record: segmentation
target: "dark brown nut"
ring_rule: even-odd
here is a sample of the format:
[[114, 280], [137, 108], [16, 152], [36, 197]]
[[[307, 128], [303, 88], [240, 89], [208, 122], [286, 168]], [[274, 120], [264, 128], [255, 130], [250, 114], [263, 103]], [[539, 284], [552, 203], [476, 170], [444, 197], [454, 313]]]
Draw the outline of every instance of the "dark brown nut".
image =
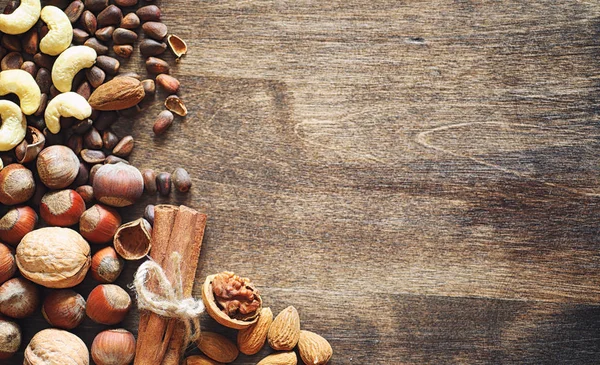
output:
[[94, 190], [95, 198], [99, 201], [105, 204], [116, 207], [124, 207], [132, 204], [140, 198], [143, 193], [143, 179], [141, 174], [138, 169], [133, 166], [121, 163], [109, 164], [102, 165], [95, 174], [92, 185]]
[[84, 147], [90, 149], [100, 149], [103, 147], [103, 143], [102, 138], [99, 132], [94, 128], [92, 128], [85, 133], [84, 138]]
[[105, 159], [104, 164], [115, 164], [121, 162], [126, 164], [130, 164], [129, 163], [128, 161], [124, 159], [113, 155], [110, 155]]
[[45, 146], [45, 136], [36, 128], [31, 126], [27, 126], [26, 135], [23, 141], [15, 150], [15, 157], [17, 158], [17, 162], [22, 163], [20, 164], [28, 163], [34, 160]]
[[5, 70], [16, 69], [20, 69], [23, 63], [23, 58], [19, 52], [10, 52], [2, 58], [2, 60], [0, 63], [0, 67], [3, 71]]
[[119, 157], [124, 158], [128, 157], [131, 153], [134, 147], [134, 139], [132, 136], [128, 135], [128, 136], [123, 137], [119, 143], [115, 146], [112, 152], [114, 155]]
[[83, 185], [84, 185], [88, 182], [89, 178], [89, 169], [86, 164], [82, 162], [83, 163], [80, 163], [79, 171], [75, 180], [72, 185], [72, 187], [77, 187]]
[[146, 169], [142, 171], [142, 173], [144, 184], [144, 190], [148, 193], [153, 194], [157, 192], [156, 178], [156, 174], [154, 170], [150, 169]]
[[1, 47], [0, 48], [0, 59], [2, 58], [8, 53], [7, 50]]
[[113, 123], [117, 121], [119, 117], [118, 113], [114, 111], [104, 111], [99, 114], [99, 115], [95, 121], [94, 126], [97, 130], [102, 131], [110, 127]]
[[128, 58], [130, 58], [133, 52], [133, 46], [131, 45], [114, 45], [113, 48], [114, 53], [119, 57], [127, 59]]
[[148, 21], [160, 21], [161, 16], [161, 12], [157, 5], [149, 5], [148, 6], [144, 6], [139, 8], [136, 12], [141, 21], [145, 22]]
[[97, 164], [102, 163], [104, 162], [106, 157], [103, 151], [99, 150], [95, 150], [83, 149], [80, 153], [82, 159], [86, 162], [90, 164]]
[[170, 69], [168, 63], [165, 61], [161, 59], [154, 57], [149, 57], [146, 61], [146, 68], [149, 73], [158, 74], [168, 74]]
[[79, 155], [83, 148], [83, 136], [75, 134], [73, 134], [73, 135], [69, 137], [66, 143], [66, 144], [75, 154]]
[[176, 168], [172, 175], [172, 182], [174, 187], [180, 192], [184, 193], [189, 191], [192, 185], [192, 181], [190, 176], [186, 170], [182, 168]]
[[93, 122], [90, 118], [86, 118], [85, 120], [78, 121], [73, 125], [72, 129], [75, 134], [82, 135], [89, 131], [93, 124]]
[[169, 129], [173, 122], [174, 117], [172, 113], [167, 110], [165, 110], [160, 113], [154, 123], [153, 127], [153, 131], [156, 136], [161, 135], [167, 131]]
[[38, 31], [34, 28], [32, 28], [23, 35], [22, 42], [22, 47], [24, 52], [31, 55], [35, 55], [38, 51], [39, 41], [39, 36]]
[[156, 41], [151, 39], [145, 39], [140, 42], [139, 46], [141, 54], [146, 57], [151, 56], [157, 56], [165, 52], [167, 46], [165, 43]]
[[114, 26], [107, 26], [97, 30], [94, 35], [95, 35], [98, 40], [105, 42], [109, 42], [112, 38], [115, 28]]
[[7, 205], [13, 205], [25, 202], [33, 196], [35, 189], [35, 181], [32, 172], [22, 165], [13, 163], [0, 170], [0, 203]]
[[13, 51], [20, 52], [22, 49], [21, 40], [18, 36], [14, 35], [4, 34], [0, 43], [1, 45], [9, 51]]
[[41, 26], [38, 33], [39, 33], [39, 37], [40, 39], [45, 37], [48, 33], [49, 32], [49, 28], [45, 25], [44, 25], [42, 26]]
[[180, 116], [186, 116], [187, 114], [187, 109], [185, 105], [181, 99], [176, 95], [171, 95], [166, 98], [166, 99], [164, 104], [167, 109], [172, 112]]
[[40, 88], [41, 93], [49, 93], [52, 83], [50, 71], [46, 68], [40, 67], [37, 72], [36, 76], [35, 77], [36, 82]]
[[168, 93], [170, 94], [174, 94], [178, 92], [180, 87], [180, 82], [175, 77], [165, 74], [161, 74], [156, 77], [156, 84], [159, 86]]
[[80, 86], [76, 89], [76, 93], [80, 95], [86, 99], [86, 100], [89, 99], [90, 96], [92, 91], [91, 89], [91, 85], [86, 81], [85, 81], [80, 84]]
[[126, 15], [125, 15], [122, 20], [120, 26], [121, 28], [130, 29], [134, 29], [138, 28], [141, 22], [138, 16], [134, 13], [130, 13]]
[[103, 70], [109, 75], [115, 75], [119, 72], [120, 66], [120, 64], [118, 60], [112, 57], [102, 55], [97, 57], [96, 64], [99, 67]]
[[106, 149], [111, 150], [119, 143], [119, 139], [117, 135], [110, 129], [105, 129], [102, 134], [103, 146]]
[[166, 172], [162, 172], [157, 175], [156, 179], [157, 187], [159, 194], [163, 196], [167, 196], [169, 195], [171, 191], [171, 187], [172, 183], [171, 174]]
[[131, 7], [137, 5], [138, 1], [139, 0], [116, 0], [114, 1], [118, 6], [125, 7]]
[[90, 204], [93, 200], [93, 190], [92, 186], [88, 185], [83, 185], [81, 186], [80, 186], [75, 189], [76, 191], [82, 198], [86, 204]]
[[70, 3], [64, 11], [67, 16], [72, 24], [76, 23], [84, 11], [85, 7], [83, 2], [78, 0], [75, 0]]
[[122, 12], [120, 8], [114, 5], [110, 5], [100, 12], [97, 17], [97, 22], [98, 26], [102, 27], [110, 25], [119, 26], [123, 18]]
[[93, 37], [88, 39], [83, 44], [95, 50], [97, 54], [102, 55], [104, 55], [108, 53], [109, 49], [108, 47], [96, 38]]
[[97, 66], [94, 66], [86, 70], [86, 77], [92, 87], [96, 88], [103, 84], [105, 80], [106, 76], [105, 72]]
[[18, 0], [12, 0], [8, 1], [4, 9], [3, 10], [3, 14], [11, 14], [19, 7], [20, 3], [20, 1]]
[[40, 68], [46, 68], [47, 70], [51, 70], [53, 66], [55, 59], [55, 58], [48, 55], [44, 54], [38, 52], [34, 55], [33, 60]]
[[35, 111], [34, 116], [38, 117], [42, 116], [45, 111], [48, 101], [48, 94], [44, 93], [41, 94], [40, 102], [40, 106], [36, 112]]
[[[120, 275], [124, 267], [124, 260], [118, 256], [114, 248], [109, 246], [100, 250], [92, 257], [92, 261], [90, 269], [92, 277], [97, 281], [104, 283], [113, 283]], [[110, 213], [103, 216], [98, 215], [98, 222], [97, 226], [101, 225], [110, 226], [112, 231], [113, 225], [107, 222], [112, 221]], [[110, 240], [120, 225], [120, 216], [118, 222], [118, 223], [109, 239]], [[109, 209], [117, 213], [113, 209], [106, 207], [104, 209]], [[101, 205], [96, 205], [93, 207], [97, 207]]]
[[[93, 34], [96, 32], [97, 28], [97, 20], [95, 15], [90, 11], [91, 9], [89, 10], [85, 10], [81, 16], [80, 18], [80, 22], [81, 28], [87, 32], [89, 34]], [[90, 9], [89, 8], [86, 3], [86, 8]]]
[[155, 212], [155, 206], [151, 204], [150, 204], [145, 207], [145, 208], [143, 216], [152, 226], [154, 222]]
[[136, 41], [138, 36], [137, 35], [134, 31], [128, 29], [122, 28], [117, 28], [113, 33], [112, 37], [114, 44], [118, 45], [125, 44], [132, 44]]
[[77, 45], [83, 45], [84, 43], [90, 36], [87, 32], [81, 29], [77, 28], [73, 28], [73, 43]]
[[55, 97], [61, 93], [53, 84], [50, 88], [50, 97], [51, 99]]
[[152, 21], [148, 21], [142, 25], [142, 29], [145, 35], [156, 40], [160, 41], [166, 37], [168, 30], [167, 26], [164, 23]]
[[8, 280], [0, 286], [0, 313], [7, 316], [20, 319], [28, 317], [35, 313], [40, 303], [40, 298], [39, 291], [36, 285], [29, 281], [21, 277]]
[[55, 6], [61, 9], [61, 10], [65, 10], [68, 5], [70, 2], [70, 0], [47, 0], [45, 1], [46, 5], [50, 5]]
[[21, 69], [29, 73], [31, 76], [35, 78], [36, 75], [38, 70], [38, 66], [32, 61], [26, 61], [21, 65]]
[[106, 8], [108, 5], [108, 0], [85, 0], [85, 5], [86, 9], [88, 9], [93, 12], [99, 12]]
[[70, 129], [75, 123], [76, 119], [73, 117], [61, 117], [60, 119], [60, 123], [61, 129], [66, 130]]
[[145, 98], [149, 98], [154, 96], [155, 95], [155, 91], [156, 89], [154, 80], [150, 79], [146, 79], [142, 81], [142, 85], [144, 89], [145, 93]]

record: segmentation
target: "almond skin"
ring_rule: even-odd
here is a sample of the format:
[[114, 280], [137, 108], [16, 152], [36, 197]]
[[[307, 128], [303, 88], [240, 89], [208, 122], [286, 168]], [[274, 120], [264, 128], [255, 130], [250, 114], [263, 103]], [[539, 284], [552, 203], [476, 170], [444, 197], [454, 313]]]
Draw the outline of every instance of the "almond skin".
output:
[[98, 87], [91, 95], [88, 101], [93, 109], [102, 111], [119, 110], [126, 109], [135, 106], [144, 98], [145, 94], [144, 89], [140, 81], [132, 77], [124, 76], [122, 77], [118, 77]]
[[269, 355], [261, 360], [257, 365], [297, 365], [297, 355], [292, 351], [286, 352], [276, 353]]
[[237, 340], [239, 351], [247, 355], [252, 355], [258, 353], [265, 343], [268, 332], [272, 322], [273, 322], [273, 314], [270, 308], [262, 308], [260, 314], [256, 323], [249, 327], [238, 332]]
[[322, 365], [327, 364], [333, 354], [332, 347], [326, 339], [319, 335], [310, 331], [302, 330], [300, 334], [300, 338], [298, 344], [299, 354], [302, 360], [305, 364]]
[[295, 307], [289, 306], [277, 315], [269, 329], [267, 338], [270, 346], [275, 350], [289, 351], [293, 349], [298, 342], [300, 335], [300, 320], [299, 315]]
[[203, 331], [200, 337], [196, 342], [197, 346], [205, 355], [214, 360], [223, 363], [229, 363], [234, 361], [238, 357], [239, 352], [235, 344], [222, 335], [213, 332]]

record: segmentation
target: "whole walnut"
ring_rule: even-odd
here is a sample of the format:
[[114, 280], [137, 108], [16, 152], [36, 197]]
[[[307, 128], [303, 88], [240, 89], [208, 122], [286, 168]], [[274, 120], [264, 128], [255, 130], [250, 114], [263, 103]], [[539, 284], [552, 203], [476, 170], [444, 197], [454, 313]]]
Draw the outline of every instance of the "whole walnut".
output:
[[63, 330], [53, 329], [46, 329], [37, 333], [31, 340], [24, 352], [24, 365], [49, 365], [53, 364], [70, 365], [89, 365], [89, 353], [87, 348], [83, 341], [75, 335]]
[[84, 278], [91, 263], [90, 247], [86, 240], [77, 232], [69, 228], [53, 227], [48, 227], [35, 230], [24, 236], [16, 250], [16, 263], [23, 276], [31, 281], [49, 288], [69, 288], [79, 284]]

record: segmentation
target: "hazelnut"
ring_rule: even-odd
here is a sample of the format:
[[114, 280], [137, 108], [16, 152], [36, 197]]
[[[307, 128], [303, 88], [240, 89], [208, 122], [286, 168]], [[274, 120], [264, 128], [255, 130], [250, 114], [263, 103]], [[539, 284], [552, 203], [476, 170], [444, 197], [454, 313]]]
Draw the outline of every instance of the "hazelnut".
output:
[[34, 229], [38, 219], [36, 212], [30, 206], [22, 206], [18, 207], [14, 207], [7, 212], [0, 220], [0, 240], [1, 240], [9, 244], [15, 245], [19, 243], [23, 237]]
[[110, 329], [99, 333], [93, 341], [91, 348], [91, 356], [96, 365], [126, 365], [132, 362], [135, 354], [136, 344], [135, 338], [132, 333], [124, 329]]
[[65, 189], [66, 190], [52, 191], [45, 194], [42, 199], [40, 207], [40, 215], [48, 224], [61, 227], [65, 227], [73, 225], [77, 223], [85, 210], [85, 203], [83, 199], [75, 190]]
[[7, 246], [1, 243], [0, 244], [0, 285], [12, 277], [15, 273], [17, 268], [14, 256], [12, 250]]
[[53, 364], [76, 365], [89, 365], [89, 353], [85, 344], [80, 338], [73, 334], [63, 330], [55, 329], [46, 329], [37, 333], [31, 340], [24, 352], [24, 364], [31, 365], [44, 365]]
[[94, 195], [97, 200], [108, 205], [116, 207], [122, 207], [130, 205], [140, 198], [143, 192], [143, 179], [140, 170], [130, 165], [120, 162], [115, 164], [107, 164], [100, 167], [95, 173], [93, 180], [93, 185]]
[[35, 191], [35, 183], [32, 172], [21, 164], [10, 164], [0, 171], [0, 203], [7, 205], [13, 205], [22, 203], [30, 199], [33, 195]]
[[84, 185], [77, 187], [76, 190], [78, 193], [86, 203], [86, 204], [90, 204], [93, 200], [93, 189], [91, 185]]
[[79, 219], [79, 228], [81, 235], [91, 243], [104, 243], [110, 241], [113, 237], [121, 223], [121, 218], [118, 212], [113, 208], [100, 204], [96, 204], [84, 212]]
[[4, 319], [0, 317], [0, 359], [7, 359], [14, 355], [18, 350], [21, 344], [21, 331], [19, 326], [15, 323], [11, 321]]
[[131, 306], [131, 299], [128, 293], [117, 285], [109, 284], [101, 284], [94, 288], [89, 295], [87, 300], [86, 313], [90, 319], [98, 323], [108, 325], [114, 325], [122, 321], [126, 316]]
[[81, 295], [70, 289], [55, 290], [44, 299], [42, 307], [42, 314], [51, 326], [63, 329], [72, 329], [78, 326], [84, 318], [85, 314], [85, 300]]
[[28, 279], [38, 284], [51, 288], [68, 288], [79, 284], [84, 278], [88, 270], [91, 261], [89, 245], [81, 235], [72, 229], [56, 227], [46, 227], [29, 232], [21, 241], [16, 250], [16, 261], [21, 274]]
[[43, 150], [39, 153], [36, 165], [40, 179], [49, 189], [64, 189], [74, 182], [79, 171], [80, 162], [74, 152], [68, 147], [60, 145], [53, 145]]
[[13, 318], [25, 318], [31, 316], [36, 310], [40, 303], [39, 292], [35, 284], [21, 277], [8, 280], [0, 286], [0, 313]]
[[91, 270], [91, 274], [94, 279], [102, 283], [111, 283], [115, 281], [122, 272], [124, 265], [124, 261], [117, 254], [113, 247], [108, 246], [99, 251], [92, 257]]

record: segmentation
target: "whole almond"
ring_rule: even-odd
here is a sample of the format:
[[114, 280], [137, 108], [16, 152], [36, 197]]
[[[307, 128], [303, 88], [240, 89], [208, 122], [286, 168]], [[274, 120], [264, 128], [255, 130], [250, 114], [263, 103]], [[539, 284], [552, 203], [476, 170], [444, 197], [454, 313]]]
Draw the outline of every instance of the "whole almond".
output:
[[305, 364], [324, 365], [329, 361], [333, 354], [332, 347], [326, 339], [319, 335], [313, 332], [301, 330], [298, 345], [299, 354], [302, 360]]
[[297, 358], [296, 354], [292, 351], [287, 352], [275, 353], [268, 356], [262, 359], [257, 365], [297, 365]]
[[203, 331], [200, 338], [196, 342], [198, 348], [208, 357], [218, 362], [227, 363], [233, 362], [238, 356], [239, 352], [235, 344], [222, 335], [213, 332]]
[[295, 307], [289, 306], [277, 315], [269, 329], [267, 338], [270, 346], [274, 349], [288, 351], [293, 349], [298, 342], [300, 335], [300, 320], [299, 315]]
[[127, 109], [136, 105], [143, 99], [145, 94], [144, 89], [140, 81], [131, 77], [117, 77], [112, 80], [107, 82], [99, 87], [93, 92], [88, 101], [92, 108], [102, 111]]
[[273, 320], [273, 314], [270, 308], [262, 308], [258, 319], [256, 323], [245, 329], [239, 330], [237, 337], [237, 342], [239, 351], [247, 355], [253, 355], [260, 351], [264, 344], [270, 327]]
[[186, 358], [183, 363], [185, 365], [222, 365], [222, 363], [213, 360], [203, 355], [193, 355]]

